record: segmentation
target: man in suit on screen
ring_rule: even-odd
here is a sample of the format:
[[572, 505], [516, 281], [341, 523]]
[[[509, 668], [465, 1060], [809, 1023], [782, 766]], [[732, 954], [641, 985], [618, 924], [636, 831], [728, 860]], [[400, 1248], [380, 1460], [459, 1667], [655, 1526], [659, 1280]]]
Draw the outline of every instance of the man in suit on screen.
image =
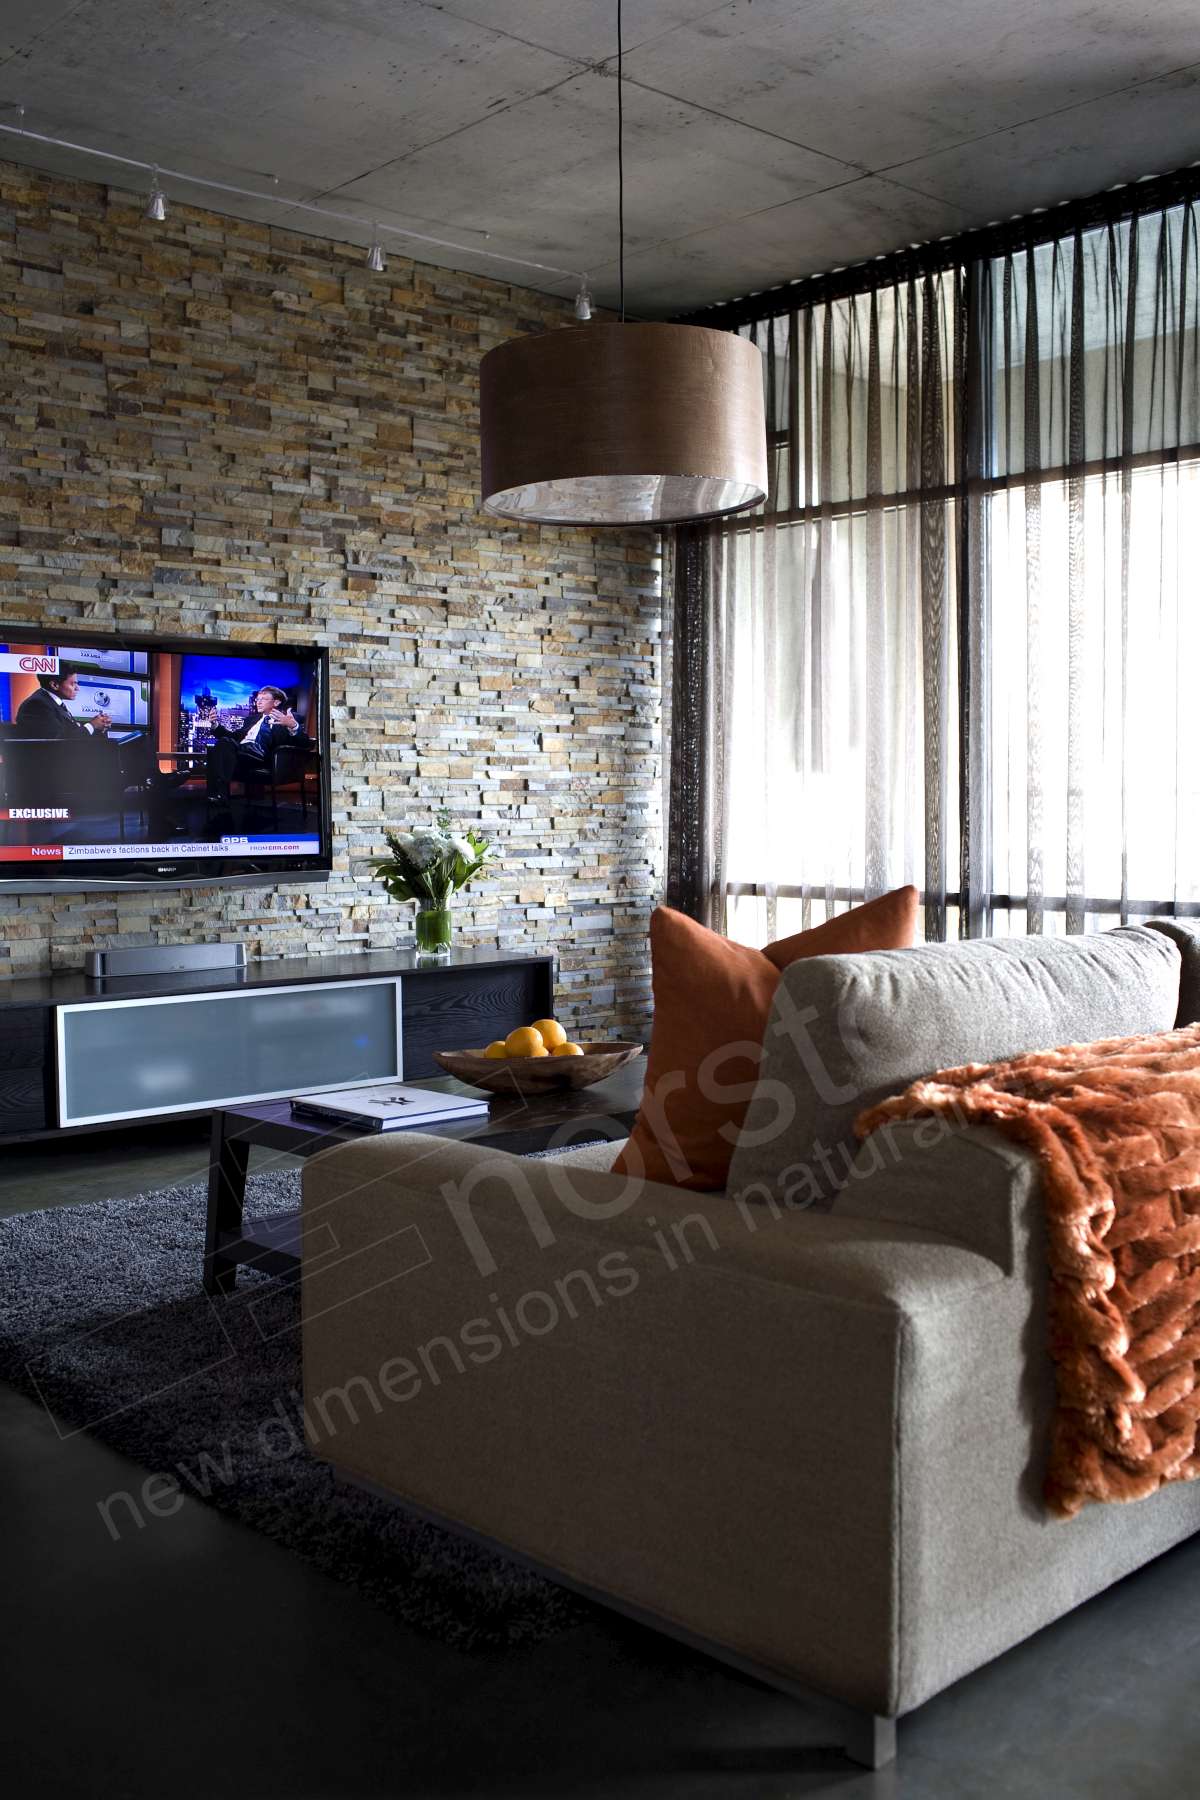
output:
[[232, 729], [218, 725], [216, 743], [207, 751], [206, 776], [210, 800], [226, 805], [230, 796], [230, 783], [235, 779], [252, 779], [268, 772], [274, 751], [285, 744], [304, 750], [315, 749], [314, 742], [303, 730], [283, 691], [275, 686], [263, 686], [253, 698], [251, 711], [246, 719]]
[[84, 720], [76, 718], [70, 710], [70, 703], [77, 698], [79, 682], [75, 672], [38, 676], [38, 688], [23, 701], [17, 712], [15, 722], [18, 734], [24, 738], [57, 741], [85, 741], [89, 736], [103, 740], [112, 724], [111, 717], [103, 711]]
[[58, 809], [81, 830], [85, 819], [117, 814], [121, 801], [119, 752], [107, 736], [113, 722], [108, 712], [100, 711], [82, 719], [70, 711], [79, 691], [78, 673], [61, 669], [58, 673], [38, 675], [38, 685], [18, 706], [13, 724], [12, 740], [5, 753], [7, 805]]

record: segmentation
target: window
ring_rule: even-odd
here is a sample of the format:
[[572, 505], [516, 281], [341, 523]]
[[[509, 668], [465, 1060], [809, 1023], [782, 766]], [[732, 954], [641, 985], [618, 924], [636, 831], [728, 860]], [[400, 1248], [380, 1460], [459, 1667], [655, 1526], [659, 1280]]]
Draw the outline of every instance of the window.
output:
[[1082, 224], [1047, 242], [1019, 242], [857, 292], [828, 294], [741, 327], [765, 354], [772, 486], [759, 512], [678, 535], [676, 565], [701, 564], [712, 663], [702, 745], [689, 747], [685, 717], [673, 751], [708, 762], [713, 819], [699, 884], [734, 936], [762, 943], [908, 880], [922, 888], [927, 936], [1095, 930], [1150, 912], [1200, 910], [1200, 763], [1189, 742], [1200, 647], [1200, 268], [1192, 198], [1135, 217]]

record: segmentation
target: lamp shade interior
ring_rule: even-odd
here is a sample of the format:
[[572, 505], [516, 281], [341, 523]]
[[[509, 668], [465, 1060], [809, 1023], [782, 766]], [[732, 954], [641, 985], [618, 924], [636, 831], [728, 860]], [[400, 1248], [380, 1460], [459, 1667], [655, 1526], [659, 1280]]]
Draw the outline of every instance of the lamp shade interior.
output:
[[721, 477], [630, 474], [564, 478], [507, 489], [486, 497], [487, 510], [499, 516], [547, 523], [580, 524], [592, 522], [639, 524], [666, 523], [733, 512], [762, 502], [764, 490], [758, 486]]

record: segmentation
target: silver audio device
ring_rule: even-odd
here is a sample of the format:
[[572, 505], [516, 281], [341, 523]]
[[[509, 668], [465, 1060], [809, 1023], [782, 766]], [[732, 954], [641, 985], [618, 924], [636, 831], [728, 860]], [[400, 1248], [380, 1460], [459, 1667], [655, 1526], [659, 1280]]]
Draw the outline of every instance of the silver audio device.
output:
[[242, 943], [162, 945], [94, 950], [86, 954], [84, 972], [91, 979], [108, 979], [147, 975], [183, 974], [211, 970], [242, 971], [247, 963], [245, 947]]

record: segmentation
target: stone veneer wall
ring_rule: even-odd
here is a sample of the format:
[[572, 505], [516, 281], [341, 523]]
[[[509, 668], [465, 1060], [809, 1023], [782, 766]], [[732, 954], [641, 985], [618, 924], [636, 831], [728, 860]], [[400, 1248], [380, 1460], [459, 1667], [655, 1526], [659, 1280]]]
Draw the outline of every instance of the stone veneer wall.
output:
[[370, 274], [359, 250], [174, 204], [164, 226], [144, 221], [137, 195], [0, 164], [0, 624], [34, 622], [53, 640], [75, 624], [331, 647], [335, 874], [330, 884], [0, 900], [0, 972], [79, 965], [85, 948], [112, 943], [237, 937], [262, 956], [387, 947], [411, 941], [410, 908], [395, 909], [350, 866], [381, 846], [382, 825], [429, 822], [441, 804], [496, 836], [504, 862], [459, 905], [461, 941], [557, 949], [562, 1013], [580, 1031], [642, 1028], [647, 1004], [646, 927], [658, 866], [659, 563], [653, 535], [505, 528], [478, 508], [477, 364], [503, 338], [562, 323], [567, 305], [523, 289], [390, 257], [386, 275]]

